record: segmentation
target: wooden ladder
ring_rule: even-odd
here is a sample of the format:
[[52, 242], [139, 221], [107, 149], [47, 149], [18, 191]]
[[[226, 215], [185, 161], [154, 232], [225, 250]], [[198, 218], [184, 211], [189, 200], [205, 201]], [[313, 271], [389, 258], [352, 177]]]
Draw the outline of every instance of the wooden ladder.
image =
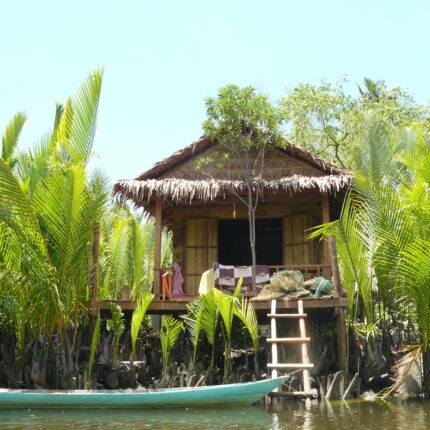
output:
[[[310, 388], [310, 382], [309, 369], [313, 368], [313, 364], [309, 362], [308, 349], [308, 345], [310, 338], [306, 336], [305, 319], [308, 315], [303, 312], [303, 300], [298, 300], [298, 312], [281, 314], [276, 312], [277, 300], [271, 300], [271, 313], [267, 314], [271, 321], [271, 337], [267, 339], [267, 343], [271, 343], [272, 349], [272, 362], [267, 365], [268, 369], [272, 369], [271, 374], [272, 378], [278, 377], [278, 369], [302, 369], [303, 379], [303, 391], [283, 392], [277, 389], [272, 392], [270, 396], [277, 397], [310, 397], [312, 394]], [[301, 343], [302, 363], [278, 363], [278, 344], [284, 344]], [[277, 319], [299, 319], [300, 337], [277, 338]]]

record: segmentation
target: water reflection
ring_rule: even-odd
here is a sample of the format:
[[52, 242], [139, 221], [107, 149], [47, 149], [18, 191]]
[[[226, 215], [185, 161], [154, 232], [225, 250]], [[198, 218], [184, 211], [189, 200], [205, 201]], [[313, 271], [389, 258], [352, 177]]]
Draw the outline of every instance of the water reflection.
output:
[[393, 430], [430, 430], [430, 401], [398, 401], [388, 403], [374, 403], [361, 401], [315, 402], [307, 402], [289, 401], [273, 409], [254, 407], [239, 409], [215, 409], [209, 410], [189, 409], [167, 410], [48, 410], [0, 410], [0, 429], [7, 429], [125, 429], [260, 429], [283, 430], [358, 430], [362, 429]]

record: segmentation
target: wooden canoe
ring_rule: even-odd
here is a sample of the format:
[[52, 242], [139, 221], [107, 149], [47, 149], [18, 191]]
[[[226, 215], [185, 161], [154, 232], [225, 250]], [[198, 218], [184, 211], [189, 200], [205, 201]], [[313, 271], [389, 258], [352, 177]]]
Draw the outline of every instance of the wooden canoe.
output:
[[212, 407], [234, 407], [251, 405], [286, 381], [287, 377], [276, 378], [246, 383], [184, 388], [145, 390], [80, 390], [66, 391], [44, 390], [24, 390], [0, 389], [0, 408], [130, 408], [154, 408], [187, 407], [199, 408]]

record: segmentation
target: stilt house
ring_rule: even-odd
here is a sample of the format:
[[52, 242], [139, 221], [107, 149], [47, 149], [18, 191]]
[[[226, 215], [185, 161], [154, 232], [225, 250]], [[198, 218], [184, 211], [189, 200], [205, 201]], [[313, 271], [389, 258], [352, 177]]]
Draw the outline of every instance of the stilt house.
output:
[[[247, 208], [239, 197], [246, 191], [241, 177], [242, 173], [233, 160], [227, 158], [223, 164], [199, 167], [199, 161], [213, 155], [217, 150], [217, 144], [204, 137], [158, 163], [135, 179], [118, 181], [113, 191], [119, 201], [132, 201], [136, 207], [142, 207], [154, 217], [156, 225], [154, 291], [157, 299], [160, 295], [160, 264], [161, 230], [164, 226], [173, 232], [173, 259], [182, 267], [184, 279], [184, 291], [189, 297], [197, 296], [199, 283], [202, 273], [213, 266], [214, 262], [227, 265], [251, 265], [248, 216]], [[283, 148], [273, 147], [266, 151], [262, 181], [264, 194], [256, 210], [256, 234], [257, 264], [268, 265], [272, 272], [284, 268], [302, 270], [305, 280], [315, 276], [331, 278], [335, 256], [331, 254], [328, 240], [323, 242], [307, 240], [309, 229], [338, 217], [344, 195], [350, 180], [348, 173], [298, 146], [287, 142]]]

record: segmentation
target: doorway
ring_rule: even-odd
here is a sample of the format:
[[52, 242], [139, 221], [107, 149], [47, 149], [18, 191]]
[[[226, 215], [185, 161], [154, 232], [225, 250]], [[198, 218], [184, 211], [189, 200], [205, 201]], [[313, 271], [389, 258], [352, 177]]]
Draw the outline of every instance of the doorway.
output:
[[[219, 263], [225, 265], [248, 266], [252, 265], [251, 253], [249, 241], [249, 223], [248, 219], [237, 219], [233, 220], [219, 220], [218, 225], [218, 255]], [[258, 265], [283, 265], [282, 232], [282, 219], [278, 218], [261, 218], [256, 220], [256, 259]]]

